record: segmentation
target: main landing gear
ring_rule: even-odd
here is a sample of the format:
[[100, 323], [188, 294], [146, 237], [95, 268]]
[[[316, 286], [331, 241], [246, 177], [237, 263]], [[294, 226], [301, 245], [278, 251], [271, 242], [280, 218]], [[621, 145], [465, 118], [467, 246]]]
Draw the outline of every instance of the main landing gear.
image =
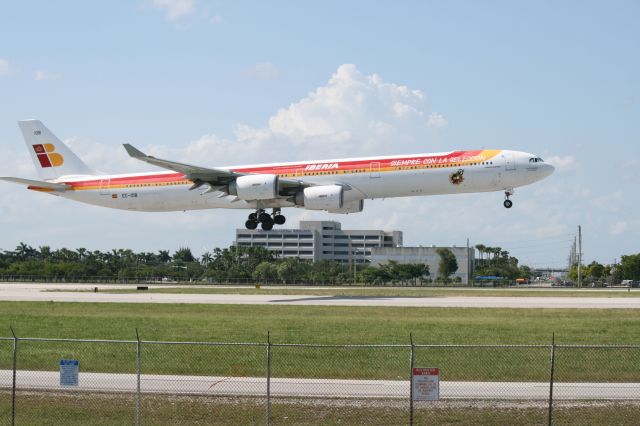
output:
[[255, 230], [260, 222], [262, 230], [271, 230], [274, 225], [280, 225], [285, 224], [286, 220], [285, 216], [281, 214], [281, 210], [278, 208], [274, 208], [272, 214], [266, 213], [264, 209], [259, 209], [254, 213], [249, 214], [248, 219], [245, 223], [246, 228], [250, 230]]
[[505, 208], [509, 209], [513, 206], [513, 202], [508, 198], [514, 193], [513, 189], [511, 189], [505, 191], [505, 196], [506, 198], [503, 204]]

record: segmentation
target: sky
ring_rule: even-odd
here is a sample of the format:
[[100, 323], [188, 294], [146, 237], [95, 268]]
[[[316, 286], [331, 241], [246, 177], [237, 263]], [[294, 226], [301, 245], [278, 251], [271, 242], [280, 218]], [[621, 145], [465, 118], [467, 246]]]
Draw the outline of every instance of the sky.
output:
[[[152, 166], [128, 158], [121, 144], [130, 143], [154, 155], [205, 166], [217, 166], [344, 157], [422, 153], [466, 149], [511, 149], [535, 153], [556, 166], [556, 173], [541, 182], [515, 190], [513, 209], [502, 208], [503, 192], [365, 201], [365, 211], [347, 216], [287, 209], [288, 226], [296, 226], [300, 220], [340, 220], [344, 229], [403, 230], [405, 246], [482, 244], [502, 247], [532, 267], [564, 267], [579, 224], [583, 229], [584, 262], [612, 263], [622, 255], [640, 252], [640, 25], [640, 1], [419, 1], [225, 2], [201, 0], [62, 1], [0, 1], [0, 146], [3, 158], [0, 176], [37, 177], [15, 121], [38, 117], [94, 169], [110, 173], [154, 170]], [[175, 250], [186, 245], [197, 254], [230, 245], [246, 218], [247, 211], [222, 210], [158, 213], [129, 212], [92, 207], [0, 182], [0, 249], [12, 250], [21, 242], [38, 246], [97, 249], [130, 248], [139, 251]]]

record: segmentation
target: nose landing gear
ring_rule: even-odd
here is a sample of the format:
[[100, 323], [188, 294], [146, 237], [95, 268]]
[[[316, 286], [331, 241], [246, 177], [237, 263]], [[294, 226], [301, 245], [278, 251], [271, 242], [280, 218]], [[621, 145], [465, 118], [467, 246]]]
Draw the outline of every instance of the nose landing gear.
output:
[[245, 227], [250, 230], [255, 230], [260, 222], [262, 230], [271, 230], [274, 225], [280, 225], [285, 224], [286, 220], [285, 216], [281, 214], [281, 210], [278, 208], [274, 208], [272, 214], [268, 214], [264, 209], [259, 209], [254, 213], [249, 214], [248, 219], [245, 223]]
[[509, 209], [513, 206], [513, 202], [508, 198], [514, 193], [513, 189], [507, 189], [509, 190], [505, 190], [505, 196], [506, 198], [503, 204], [505, 208]]

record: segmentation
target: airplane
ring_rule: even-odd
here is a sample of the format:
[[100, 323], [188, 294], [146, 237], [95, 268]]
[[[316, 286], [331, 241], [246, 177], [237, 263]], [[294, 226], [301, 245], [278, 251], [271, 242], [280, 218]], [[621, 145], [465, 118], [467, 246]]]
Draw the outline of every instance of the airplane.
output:
[[26, 185], [28, 189], [103, 207], [125, 210], [155, 212], [223, 208], [252, 210], [245, 223], [247, 229], [271, 230], [274, 225], [282, 225], [286, 221], [282, 208], [294, 207], [340, 214], [358, 213], [363, 210], [365, 199], [504, 191], [504, 208], [511, 208], [514, 188], [540, 181], [553, 173], [554, 167], [535, 155], [518, 151], [494, 149], [467, 150], [421, 154], [307, 161], [239, 166], [205, 167], [161, 159], [145, 154], [129, 144], [124, 144], [127, 153], [134, 158], [166, 170], [146, 173], [102, 174], [92, 170], [38, 120], [29, 119], [18, 123], [40, 179], [36, 180], [1, 176], [1, 180]]

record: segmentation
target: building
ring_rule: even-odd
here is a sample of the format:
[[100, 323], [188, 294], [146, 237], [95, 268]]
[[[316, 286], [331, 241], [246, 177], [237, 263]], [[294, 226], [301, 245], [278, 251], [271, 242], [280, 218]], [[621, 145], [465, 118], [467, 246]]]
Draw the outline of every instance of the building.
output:
[[373, 248], [393, 248], [402, 246], [402, 231], [364, 230], [342, 230], [340, 222], [330, 221], [300, 221], [300, 229], [276, 229], [268, 231], [258, 230], [237, 229], [235, 245], [246, 247], [262, 247], [275, 252], [281, 257], [297, 257], [311, 260], [315, 262], [326, 260], [348, 263], [363, 263], [371, 261], [372, 252]]
[[[434, 279], [438, 276], [440, 257], [437, 252], [440, 247], [430, 246], [432, 247], [384, 247], [372, 249], [371, 263], [375, 266], [392, 260], [404, 264], [411, 264], [422, 263], [428, 265], [431, 278]], [[452, 251], [456, 258], [458, 269], [451, 277], [453, 279], [459, 278], [463, 284], [467, 284], [471, 282], [472, 278], [474, 259], [474, 248], [458, 247], [444, 247]]]

